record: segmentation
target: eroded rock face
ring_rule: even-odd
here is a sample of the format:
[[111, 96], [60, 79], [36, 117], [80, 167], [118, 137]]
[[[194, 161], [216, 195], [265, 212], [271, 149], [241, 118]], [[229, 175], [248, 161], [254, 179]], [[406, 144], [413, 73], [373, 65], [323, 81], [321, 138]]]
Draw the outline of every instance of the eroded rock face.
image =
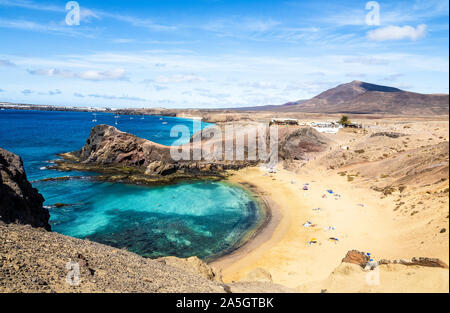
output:
[[168, 148], [148, 141], [128, 133], [122, 132], [112, 126], [104, 125], [99, 125], [92, 128], [90, 135], [82, 149], [73, 153], [83, 163], [94, 163], [103, 165], [120, 164], [124, 166], [148, 166], [151, 160], [161, 160], [170, 156], [170, 152]]
[[206, 279], [217, 282], [222, 283], [222, 275], [220, 271], [218, 271], [213, 267], [205, 263], [195, 256], [187, 258], [181, 258], [170, 256], [166, 257], [155, 259], [164, 264], [197, 274], [201, 276]]
[[[294, 292], [282, 286], [267, 282], [251, 282], [232, 284], [224, 284], [215, 270], [197, 258], [180, 259], [173, 257], [158, 259], [145, 258], [123, 249], [119, 249], [86, 240], [69, 237], [53, 232], [47, 232], [41, 229], [34, 229], [28, 225], [0, 224], [0, 292], [6, 293], [41, 292], [63, 292], [67, 293], [100, 292], [119, 293], [184, 293], [267, 292]], [[75, 276], [71, 275], [67, 265], [75, 262], [79, 267], [78, 283], [75, 282]]]
[[[93, 128], [88, 139], [82, 149], [78, 151], [67, 153], [62, 155], [66, 160], [85, 165], [87, 170], [97, 170], [91, 165], [98, 165], [100, 170], [107, 168], [114, 169], [122, 173], [130, 172], [132, 174], [138, 174], [150, 176], [168, 176], [173, 174], [206, 176], [211, 175], [220, 175], [224, 170], [231, 169], [238, 169], [250, 165], [256, 165], [258, 161], [236, 160], [227, 161], [222, 157], [215, 157], [214, 153], [208, 152], [206, 157], [198, 160], [193, 156], [202, 154], [198, 152], [202, 146], [199, 142], [192, 142], [177, 148], [180, 152], [184, 149], [189, 150], [190, 158], [178, 160], [171, 155], [171, 147], [155, 143], [118, 130], [114, 127], [107, 125], [98, 125]], [[222, 141], [209, 143], [211, 147], [225, 144]], [[65, 164], [65, 166], [70, 168], [70, 164]]]
[[387, 260], [383, 259], [378, 262], [380, 264], [399, 264], [408, 266], [412, 266], [433, 267], [444, 268], [449, 269], [448, 265], [444, 262], [437, 258], [433, 258], [423, 257], [415, 258], [415, 257], [410, 260], [402, 260], [404, 259], [396, 260]]
[[[234, 135], [227, 134], [227, 125], [206, 128], [193, 135], [189, 143], [174, 147], [166, 146], [122, 132], [112, 126], [106, 125], [98, 125], [93, 128], [88, 139], [81, 150], [62, 154], [66, 161], [57, 163], [56, 168], [62, 170], [81, 170], [103, 172], [107, 180], [112, 178], [133, 183], [154, 184], [160, 182], [194, 178], [211, 177], [224, 178], [226, 170], [235, 170], [264, 163], [269, 163], [278, 150], [280, 160], [306, 160], [319, 152], [325, 151], [329, 144], [329, 140], [312, 128], [290, 129], [278, 129], [278, 144], [274, 144], [267, 129], [263, 128], [264, 124], [248, 122], [236, 125], [231, 125], [234, 129]], [[261, 130], [266, 131], [265, 138], [260, 137]], [[250, 144], [248, 138], [255, 138]]]
[[50, 232], [51, 228], [48, 222], [49, 218], [49, 211], [43, 207], [44, 197], [28, 182], [21, 158], [10, 152], [0, 148], [0, 219], [6, 223], [12, 223], [29, 224], [34, 227], [42, 227]]
[[369, 257], [364, 253], [356, 250], [350, 250], [352, 251], [348, 251], [346, 255], [342, 260], [343, 263], [347, 263], [356, 264], [364, 268], [369, 261]]
[[[435, 258], [421, 257], [414, 257], [409, 260], [402, 259], [396, 260], [390, 260], [382, 259], [376, 262], [380, 265], [387, 264], [398, 264], [408, 266], [436, 267], [443, 268], [448, 268], [447, 264], [439, 259]], [[347, 252], [346, 256], [342, 259], [342, 263], [348, 263], [360, 265], [364, 269], [369, 261], [369, 256], [362, 252], [356, 250], [352, 250]]]
[[280, 154], [281, 158], [285, 159], [300, 160], [307, 160], [310, 154], [324, 151], [328, 146], [329, 140], [324, 136], [318, 132], [314, 129], [309, 127], [304, 128], [296, 129], [292, 132], [289, 132], [284, 139], [281, 140]]

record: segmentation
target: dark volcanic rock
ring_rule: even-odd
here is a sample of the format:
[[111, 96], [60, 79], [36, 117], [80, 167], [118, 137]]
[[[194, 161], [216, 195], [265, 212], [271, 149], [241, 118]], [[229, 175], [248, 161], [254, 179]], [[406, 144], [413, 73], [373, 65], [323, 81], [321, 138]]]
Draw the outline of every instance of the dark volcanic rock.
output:
[[151, 143], [148, 141], [130, 134], [122, 132], [111, 126], [105, 125], [99, 125], [92, 128], [90, 135], [82, 149], [73, 153], [84, 164], [93, 163], [104, 165], [120, 164], [124, 166], [148, 166], [151, 158], [159, 160], [170, 157], [170, 152], [168, 148], [154, 143], [151, 145], [145, 143]]
[[48, 222], [49, 218], [49, 213], [47, 209], [43, 208], [44, 197], [28, 182], [21, 158], [10, 152], [0, 148], [0, 220], [9, 223], [31, 224], [34, 227], [42, 227], [50, 231], [51, 229]]
[[[175, 160], [171, 154], [171, 147], [162, 145], [121, 131], [112, 126], [106, 125], [98, 125], [93, 128], [88, 139], [81, 150], [60, 155], [68, 161], [61, 164], [57, 167], [62, 170], [80, 169], [103, 172], [110, 174], [119, 174], [127, 176], [128, 180], [136, 178], [136, 176], [158, 177], [165, 176], [221, 176], [224, 170], [231, 169], [237, 169], [258, 163], [254, 161], [227, 161], [210, 153], [207, 158], [199, 160]], [[201, 150], [202, 144], [192, 142], [177, 148], [179, 149], [187, 148], [191, 157]], [[216, 145], [224, 145], [220, 140], [215, 142]]]
[[321, 134], [314, 129], [309, 127], [297, 129], [286, 135], [285, 139], [281, 141], [280, 150], [280, 154], [281, 158], [285, 159], [304, 160], [308, 159], [308, 154], [311, 153], [321, 152], [325, 150], [328, 145], [329, 141], [326, 137]]
[[[131, 183], [154, 184], [158, 182], [166, 183], [177, 180], [214, 177], [223, 178], [226, 174], [225, 170], [235, 170], [249, 166], [254, 166], [260, 163], [269, 163], [270, 157], [262, 160], [255, 158], [256, 154], [260, 155], [260, 146], [257, 137], [255, 144], [250, 145], [247, 139], [241, 140], [259, 128], [263, 124], [253, 123], [238, 125], [234, 125], [237, 130], [233, 136], [222, 136], [224, 129], [209, 127], [193, 135], [189, 143], [174, 147], [166, 146], [120, 131], [113, 126], [105, 125], [98, 125], [93, 128], [84, 146], [80, 150], [63, 154], [65, 161], [57, 163], [56, 169], [65, 171], [74, 170], [96, 171], [106, 174], [104, 177], [111, 181], [127, 181]], [[312, 128], [282, 129], [278, 136], [278, 149], [280, 158], [287, 160], [306, 160], [315, 154], [323, 151], [328, 147], [330, 140]], [[269, 132], [266, 132], [266, 142], [261, 144], [272, 157], [273, 153], [267, 144], [272, 144]], [[174, 151], [185, 151], [186, 155], [181, 159], [177, 159], [172, 156]], [[229, 160], [230, 145], [234, 148], [233, 157]], [[242, 145], [236, 144], [239, 137]]]

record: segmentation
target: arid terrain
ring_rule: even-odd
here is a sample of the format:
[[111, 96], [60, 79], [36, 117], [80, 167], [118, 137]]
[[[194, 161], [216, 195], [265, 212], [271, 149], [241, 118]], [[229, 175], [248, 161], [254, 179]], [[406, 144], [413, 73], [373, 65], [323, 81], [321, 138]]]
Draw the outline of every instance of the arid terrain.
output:
[[[100, 172], [99, 179], [145, 184], [166, 183], [174, 179], [224, 179], [253, 191], [266, 204], [270, 218], [244, 245], [208, 265], [195, 258], [185, 260], [174, 258], [149, 260], [128, 252], [14, 223], [38, 226], [47, 225], [48, 215], [42, 208], [42, 200], [26, 180], [21, 161], [7, 152], [3, 152], [1, 184], [4, 223], [0, 227], [0, 291], [15, 292], [61, 291], [94, 292], [324, 292], [449, 292], [449, 134], [448, 95], [417, 95], [383, 86], [353, 82], [325, 92], [309, 101], [283, 106], [316, 108], [331, 105], [339, 112], [319, 113], [290, 109], [273, 111], [273, 106], [262, 110], [169, 110], [159, 109], [125, 110], [121, 114], [159, 114], [200, 119], [217, 124], [220, 129], [233, 124], [237, 132], [234, 137], [244, 137], [253, 127], [268, 126], [273, 118], [298, 118], [299, 125], [277, 125], [279, 162], [276, 168], [266, 167], [264, 162], [224, 161], [215, 158], [180, 162], [170, 159], [169, 148], [120, 131], [110, 125], [95, 126], [85, 145], [67, 152], [55, 168], [64, 171], [79, 169]], [[309, 126], [311, 122], [338, 121], [345, 110], [337, 109], [347, 101], [357, 107], [359, 99], [369, 105], [374, 97], [381, 97], [378, 107], [368, 114], [348, 113], [348, 119], [362, 128], [342, 128], [335, 134], [320, 133]], [[65, 264], [69, 259], [82, 260], [85, 279], [80, 286], [75, 287], [65, 284]], [[391, 112], [375, 113], [391, 103], [398, 94], [403, 94], [404, 103]], [[209, 141], [202, 137], [208, 130], [196, 134], [188, 146], [194, 151]], [[247, 141], [243, 149], [247, 155], [250, 151]], [[434, 99], [432, 108], [425, 105], [430, 99]], [[227, 144], [224, 140], [215, 142], [222, 146]]]
[[[309, 161], [284, 160], [277, 173], [269, 173], [260, 168], [248, 168], [237, 172], [230, 179], [235, 182], [253, 184], [277, 212], [277, 225], [272, 228], [272, 233], [261, 238], [261, 242], [242, 254], [238, 252], [215, 263], [215, 267], [222, 268], [225, 281], [238, 281], [256, 269], [264, 270], [272, 276], [273, 281], [303, 292], [319, 292], [325, 289], [330, 292], [417, 292], [448, 291], [448, 269], [393, 264], [380, 266], [380, 285], [369, 285], [365, 283], [367, 273], [360, 267], [340, 263], [345, 252], [354, 249], [370, 253], [374, 261], [410, 259], [414, 257], [438, 258], [448, 264], [449, 247], [448, 232], [449, 223], [448, 216], [448, 121], [426, 121], [383, 118], [367, 120], [363, 119], [354, 120], [365, 125], [366, 130], [342, 130], [337, 134], [323, 134], [330, 142], [328, 150], [311, 156]], [[303, 227], [309, 220], [313, 226]], [[303, 190], [306, 183], [309, 190]]]

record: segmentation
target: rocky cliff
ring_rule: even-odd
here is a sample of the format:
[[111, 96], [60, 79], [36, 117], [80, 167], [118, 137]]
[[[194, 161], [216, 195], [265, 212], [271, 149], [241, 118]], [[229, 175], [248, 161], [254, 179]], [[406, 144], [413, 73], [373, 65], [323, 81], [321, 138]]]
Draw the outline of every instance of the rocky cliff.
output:
[[[264, 124], [256, 123], [245, 123], [241, 125], [232, 124], [235, 130], [234, 136], [216, 136], [215, 131], [219, 130], [224, 134], [226, 125], [222, 124], [219, 128], [207, 128], [193, 135], [189, 143], [175, 147], [164, 146], [121, 131], [112, 126], [106, 125], [98, 125], [93, 128], [84, 146], [78, 151], [61, 154], [63, 161], [57, 161], [56, 169], [65, 171], [74, 170], [84, 170], [100, 172], [106, 174], [96, 178], [118, 181], [127, 181], [133, 183], [163, 183], [178, 179], [188, 179], [210, 177], [223, 178], [226, 174], [226, 170], [233, 170], [268, 162], [271, 155], [278, 151], [281, 159], [307, 159], [312, 154], [325, 150], [329, 143], [328, 139], [313, 129], [309, 128], [296, 129], [278, 128], [278, 144], [271, 147], [270, 133], [266, 130], [266, 141], [260, 145], [258, 141], [263, 137], [255, 136], [254, 145], [248, 143], [248, 134], [260, 134], [259, 128]], [[183, 150], [187, 156], [180, 160], [176, 160], [171, 153], [175, 149], [180, 155]], [[266, 149], [266, 158], [261, 157], [261, 147]], [[238, 145], [239, 140], [242, 144]]]
[[[135, 182], [151, 182], [153, 178], [160, 180], [169, 179], [204, 177], [223, 177], [224, 170], [241, 168], [251, 165], [256, 165], [259, 161], [252, 161], [246, 158], [250, 150], [246, 144], [243, 148], [244, 160], [229, 160], [224, 157], [225, 151], [226, 139], [215, 139], [211, 130], [204, 130], [194, 136], [200, 136], [201, 140], [191, 139], [191, 142], [177, 147], [178, 152], [188, 151], [188, 157], [178, 160], [172, 157], [170, 147], [137, 137], [131, 134], [120, 131], [116, 128], [108, 125], [98, 125], [93, 128], [84, 146], [80, 150], [60, 155], [66, 160], [58, 163], [57, 168], [61, 170], [74, 170], [81, 169], [113, 174], [121, 178], [126, 178]], [[205, 150], [206, 143], [211, 148]], [[195, 155], [203, 155], [196, 159]]]
[[28, 182], [22, 161], [20, 157], [10, 152], [0, 148], [0, 219], [6, 223], [12, 223], [29, 224], [35, 227], [41, 227], [47, 230], [51, 229], [48, 222], [49, 218], [49, 211], [43, 207], [44, 197]]
[[13, 224], [5, 225], [0, 222], [0, 292], [49, 292], [68, 292], [72, 293], [97, 292], [169, 293], [173, 292], [206, 293], [213, 292], [217, 293], [250, 292], [293, 292], [278, 284], [253, 282], [234, 284], [224, 284], [218, 272], [195, 257], [187, 259], [170, 258], [154, 259], [145, 258], [122, 249], [118, 249], [86, 240], [77, 239], [31, 227], [27, 225], [17, 225]]
[[325, 151], [329, 144], [331, 139], [329, 139], [312, 128], [306, 127], [308, 128], [293, 129], [286, 133], [285, 137], [282, 137], [280, 148], [280, 154], [281, 158], [291, 160], [307, 160], [311, 157], [316, 153]]
[[[73, 238], [49, 231], [49, 212], [42, 206], [44, 199], [28, 181], [20, 157], [0, 148], [0, 292], [257, 292], [290, 292], [287, 288], [273, 284], [246, 283], [237, 285], [223, 283], [219, 272], [195, 257], [184, 259], [169, 257], [154, 260], [142, 257], [122, 249], [118, 249], [85, 240]], [[115, 133], [115, 129], [104, 127], [104, 131], [110, 131], [112, 136], [118, 136], [117, 147], [111, 152], [94, 131], [87, 144], [78, 154], [80, 158], [102, 164], [124, 163], [128, 166], [141, 166], [147, 164], [138, 162], [144, 156], [164, 156], [165, 148], [124, 133]]]

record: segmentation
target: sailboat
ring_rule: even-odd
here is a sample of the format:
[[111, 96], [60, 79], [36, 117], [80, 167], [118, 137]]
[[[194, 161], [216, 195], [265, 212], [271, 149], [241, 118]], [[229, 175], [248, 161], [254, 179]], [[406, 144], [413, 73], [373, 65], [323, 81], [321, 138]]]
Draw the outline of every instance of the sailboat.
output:
[[96, 113], [93, 113], [94, 119], [93, 118], [92, 122], [97, 122], [96, 115]]

